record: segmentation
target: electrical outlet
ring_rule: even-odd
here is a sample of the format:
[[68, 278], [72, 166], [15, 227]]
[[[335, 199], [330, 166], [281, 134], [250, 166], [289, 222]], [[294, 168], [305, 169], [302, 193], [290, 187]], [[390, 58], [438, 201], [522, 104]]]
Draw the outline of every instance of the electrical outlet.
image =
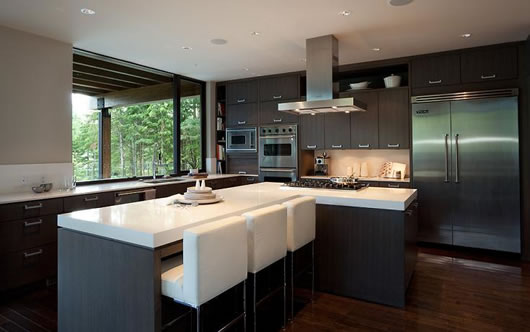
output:
[[26, 176], [22, 176], [21, 181], [22, 184], [26, 184], [27, 182]]

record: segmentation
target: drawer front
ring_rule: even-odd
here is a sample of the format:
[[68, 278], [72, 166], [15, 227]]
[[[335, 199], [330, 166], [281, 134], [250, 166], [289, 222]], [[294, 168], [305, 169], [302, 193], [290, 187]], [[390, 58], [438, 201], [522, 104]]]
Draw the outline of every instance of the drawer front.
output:
[[380, 185], [380, 187], [393, 188], [410, 188], [410, 183], [402, 182], [381, 182]]
[[114, 192], [107, 192], [105, 193], [100, 193], [88, 195], [76, 196], [72, 197], [68, 197], [64, 199], [64, 212], [70, 212], [94, 208], [97, 208], [114, 205]]
[[257, 90], [258, 85], [256, 79], [251, 81], [246, 81], [228, 84], [226, 88], [227, 98], [227, 104], [237, 104], [252, 103], [257, 101]]
[[228, 173], [233, 174], [240, 174], [244, 175], [249, 174], [258, 174], [258, 159], [257, 155], [250, 156], [228, 155], [227, 161], [228, 165]]
[[1, 223], [0, 224], [0, 254], [21, 250], [47, 244], [52, 243], [57, 241], [57, 216], [55, 215], [45, 216]]
[[258, 177], [254, 176], [245, 176], [247, 177], [242, 177], [242, 185], [258, 183]]
[[292, 76], [288, 76], [265, 79], [260, 81], [260, 101], [269, 101], [274, 100], [283, 102], [290, 99], [299, 99], [299, 87], [298, 83], [299, 79], [298, 76]]
[[21, 219], [30, 218], [48, 215], [59, 214], [63, 212], [63, 199], [52, 199], [48, 200], [33, 201], [20, 203], [8, 204], [0, 205], [0, 221], [18, 220]]
[[156, 191], [156, 198], [162, 198], [178, 194], [182, 194], [186, 191], [188, 186], [192, 186], [195, 184], [189, 183], [182, 183], [180, 184], [172, 184], [157, 186]]
[[15, 252], [0, 255], [0, 281], [0, 290], [6, 290], [37, 281], [56, 275], [57, 271], [57, 243], [36, 247]]
[[461, 65], [462, 81], [465, 83], [489, 81], [493, 80], [512, 79], [517, 78], [517, 49], [514, 47], [507, 47], [509, 48], [491, 49], [467, 53], [462, 55]]

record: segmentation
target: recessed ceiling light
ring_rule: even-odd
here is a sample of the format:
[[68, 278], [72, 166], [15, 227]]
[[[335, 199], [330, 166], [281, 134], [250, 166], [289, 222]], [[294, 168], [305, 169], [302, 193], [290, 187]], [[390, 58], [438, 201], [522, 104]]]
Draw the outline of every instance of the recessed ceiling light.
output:
[[251, 36], [259, 36], [261, 33], [257, 31], [253, 31], [252, 33], [251, 31]]
[[227, 40], [219, 38], [215, 38], [217, 39], [213, 39], [210, 41], [212, 44], [219, 45], [223, 45], [227, 43]]
[[382, 50], [379, 48], [372, 48], [372, 51], [378, 52]]
[[351, 11], [347, 10], [342, 10], [344, 11], [339, 12], [339, 15], [345, 16], [349, 16], [351, 15]]
[[469, 38], [473, 35], [470, 33], [465, 33], [460, 36], [463, 38]]
[[300, 58], [300, 61], [306, 62], [308, 60], [305, 58]]
[[95, 15], [96, 12], [94, 10], [87, 8], [82, 8], [81, 11], [82, 14], [89, 15]]
[[249, 71], [249, 68], [243, 68], [244, 71]]
[[413, 0], [389, 0], [389, 4], [393, 6], [402, 6], [410, 4]]
[[192, 48], [188, 46], [182, 46], [182, 49], [188, 51], [188, 50], [192, 50]]

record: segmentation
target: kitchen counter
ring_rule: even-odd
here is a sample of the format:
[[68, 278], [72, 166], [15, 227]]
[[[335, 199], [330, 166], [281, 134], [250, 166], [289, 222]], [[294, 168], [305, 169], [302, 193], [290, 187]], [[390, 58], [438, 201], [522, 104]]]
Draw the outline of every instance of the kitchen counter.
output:
[[[51, 191], [38, 194], [31, 192], [0, 194], [0, 204], [4, 204], [48, 199], [100, 193], [105, 192], [151, 188], [155, 188], [159, 186], [184, 183], [195, 183], [196, 179], [189, 179], [184, 177], [180, 177], [181, 181], [176, 181], [152, 184], [141, 181], [129, 181], [115, 182], [87, 185], [78, 185], [74, 190], [68, 191], [63, 191], [55, 189]], [[240, 177], [240, 174], [210, 174], [206, 180], [211, 180], [235, 177]], [[243, 176], [258, 176], [256, 175], [249, 175], [247, 174]]]
[[218, 190], [216, 192], [223, 196], [224, 200], [220, 203], [195, 207], [175, 205], [169, 205], [172, 201], [171, 197], [108, 207], [79, 211], [58, 216], [58, 225], [63, 228], [130, 243], [149, 248], [156, 248], [182, 239], [183, 231], [187, 228], [228, 216], [239, 215], [245, 212], [267, 206], [280, 203], [299, 196], [314, 196], [318, 204], [351, 207], [404, 211], [416, 198], [417, 192], [413, 189], [367, 188], [359, 191], [351, 191], [327, 189], [314, 189], [283, 187], [278, 183], [261, 183]]
[[[395, 182], [406, 183], [410, 183], [410, 178], [398, 179], [391, 178], [377, 177], [358, 177], [359, 182], [360, 181], [365, 181], [370, 182], [368, 181], [379, 182]], [[329, 179], [333, 177], [342, 177], [340, 176], [301, 176], [302, 179]]]

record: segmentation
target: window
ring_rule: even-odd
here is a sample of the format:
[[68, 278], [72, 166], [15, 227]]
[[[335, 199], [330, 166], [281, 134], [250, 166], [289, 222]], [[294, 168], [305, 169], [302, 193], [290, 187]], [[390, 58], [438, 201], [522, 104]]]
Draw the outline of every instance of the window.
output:
[[160, 102], [119, 107], [110, 110], [111, 126], [111, 178], [119, 178], [149, 176], [153, 175], [153, 162], [159, 164], [157, 174], [167, 175], [174, 173], [173, 160], [173, 100], [167, 100]]
[[98, 145], [99, 125], [99, 111], [94, 111], [90, 109], [90, 103], [91, 97], [81, 94], [74, 93], [72, 96], [72, 160], [74, 167], [74, 173], [78, 181], [91, 180], [99, 178], [99, 149]]
[[180, 104], [180, 170], [184, 172], [193, 169], [201, 169], [203, 164], [202, 147], [202, 125], [201, 121], [202, 117], [202, 109], [201, 100], [202, 90], [201, 84], [185, 80], [180, 80], [181, 84], [180, 93], [181, 91]]

